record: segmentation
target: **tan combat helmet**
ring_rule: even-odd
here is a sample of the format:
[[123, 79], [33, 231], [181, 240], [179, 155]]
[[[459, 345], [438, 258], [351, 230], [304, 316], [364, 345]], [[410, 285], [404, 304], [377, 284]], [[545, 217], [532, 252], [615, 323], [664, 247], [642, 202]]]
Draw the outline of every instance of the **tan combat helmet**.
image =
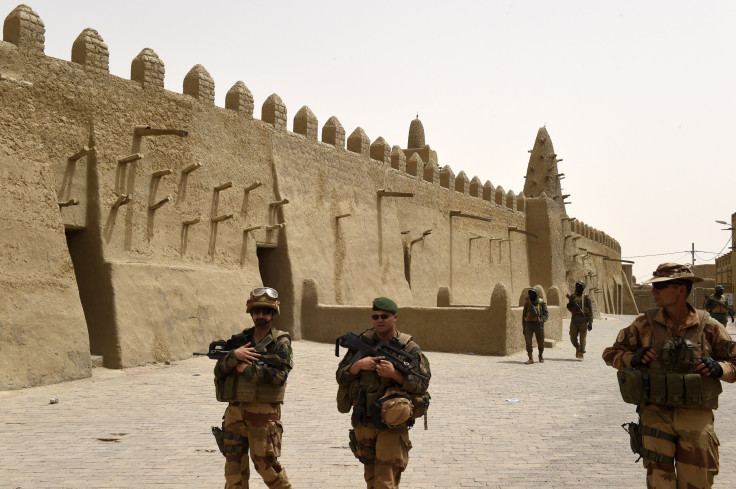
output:
[[246, 313], [250, 313], [253, 307], [267, 307], [273, 309], [277, 315], [280, 313], [278, 296], [278, 292], [274, 289], [269, 287], [260, 287], [255, 289], [251, 292], [246, 304]]

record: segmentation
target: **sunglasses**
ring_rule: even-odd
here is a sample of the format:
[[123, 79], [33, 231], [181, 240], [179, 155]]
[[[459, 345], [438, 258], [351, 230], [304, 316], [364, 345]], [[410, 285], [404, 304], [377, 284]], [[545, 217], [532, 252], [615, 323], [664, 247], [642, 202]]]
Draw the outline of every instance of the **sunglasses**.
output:
[[684, 285], [683, 283], [671, 281], [667, 281], [663, 282], [656, 282], [652, 284], [653, 288], [657, 289], [658, 290], [663, 290], [670, 286], [675, 286]]
[[375, 315], [371, 315], [372, 320], [378, 320], [379, 318], [383, 320], [389, 319], [388, 318], [392, 315], [386, 314], [373, 314]]
[[251, 310], [251, 314], [254, 315], [259, 315], [274, 314], [275, 310], [269, 307], [253, 307]]
[[266, 295], [272, 299], [278, 299], [278, 293], [275, 289], [268, 287], [261, 287], [253, 290], [251, 294], [255, 297], [258, 297]]

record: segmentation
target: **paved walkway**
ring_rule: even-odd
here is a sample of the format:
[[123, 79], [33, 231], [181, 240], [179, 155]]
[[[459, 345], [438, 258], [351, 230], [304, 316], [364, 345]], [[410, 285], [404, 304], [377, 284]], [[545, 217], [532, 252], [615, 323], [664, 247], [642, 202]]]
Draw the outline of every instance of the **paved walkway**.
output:
[[[524, 365], [524, 352], [504, 358], [428, 352], [433, 374], [430, 389], [432, 396], [428, 432], [419, 424], [409, 432], [414, 446], [402, 486], [409, 488], [628, 488], [645, 486], [643, 469], [629, 449], [628, 436], [619, 425], [636, 419], [634, 409], [619, 398], [615, 372], [600, 360], [601, 349], [612, 343], [618, 330], [630, 322], [631, 316], [610, 316], [595, 322], [584, 363], [575, 361], [573, 349], [567, 341], [547, 351], [545, 364]], [[209, 428], [219, 424], [225, 406], [215, 401], [212, 374], [213, 362], [205, 358], [194, 358], [169, 365], [155, 365], [118, 371], [98, 368], [91, 379], [0, 393], [0, 489], [93, 488], [214, 488], [223, 486], [222, 459]], [[334, 372], [337, 363], [333, 345], [299, 341], [293, 343], [296, 366], [290, 377], [283, 417], [285, 428], [282, 461], [295, 488], [363, 488], [362, 468], [347, 447], [348, 416], [336, 412]], [[726, 385], [716, 417], [716, 428], [721, 440], [721, 473], [716, 479], [715, 488], [736, 488], [736, 424], [733, 412], [736, 407], [736, 386]], [[254, 471], [253, 488], [266, 488]], [[50, 397], [58, 396], [59, 404], [49, 404]]]

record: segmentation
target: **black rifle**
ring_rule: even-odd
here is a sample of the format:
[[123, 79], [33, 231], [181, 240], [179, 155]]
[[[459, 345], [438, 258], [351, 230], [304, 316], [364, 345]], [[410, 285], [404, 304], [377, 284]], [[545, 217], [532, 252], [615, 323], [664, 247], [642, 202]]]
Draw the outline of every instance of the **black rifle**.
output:
[[529, 305], [534, 313], [537, 319], [537, 320], [540, 324], [544, 324], [543, 321], [542, 321], [539, 313], [532, 303], [530, 299], [527, 299], [527, 301]]
[[736, 322], [734, 318], [735, 310], [731, 307], [730, 307], [728, 303], [724, 300], [724, 302], [721, 302], [714, 298], [710, 298], [712, 297], [707, 295], [705, 297], [705, 309], [712, 303], [716, 305], [721, 306], [726, 308], [732, 322]]
[[[579, 310], [581, 314], [585, 315], [587, 317], [581, 306], [578, 302], [573, 299], [574, 296], [570, 295], [571, 294], [566, 294], [566, 296], [569, 300], [568, 304], [571, 304]], [[581, 300], [581, 304], [584, 300], [584, 296], [582, 296]]]
[[350, 332], [336, 339], [335, 346], [335, 356], [339, 357], [339, 350], [340, 346], [357, 351], [352, 359], [351, 364], [365, 357], [383, 357], [393, 365], [395, 369], [405, 376], [410, 375], [414, 375], [423, 380], [430, 380], [427, 376], [419, 373], [419, 364], [416, 358], [402, 349], [401, 344], [396, 337], [392, 337], [389, 341], [382, 341], [372, 346], [367, 339], [352, 332]]
[[[211, 342], [207, 353], [195, 352], [192, 355], [199, 356], [206, 356], [211, 359], [218, 360], [225, 357], [229, 352], [249, 343], [243, 339], [239, 341], [235, 341], [231, 338], [230, 340], [218, 340]], [[259, 365], [266, 365], [274, 368], [283, 369], [283, 364], [279, 361], [275, 359], [262, 357], [254, 364]], [[273, 340], [269, 334], [254, 347], [257, 352], [262, 354], [266, 352], [266, 348]]]

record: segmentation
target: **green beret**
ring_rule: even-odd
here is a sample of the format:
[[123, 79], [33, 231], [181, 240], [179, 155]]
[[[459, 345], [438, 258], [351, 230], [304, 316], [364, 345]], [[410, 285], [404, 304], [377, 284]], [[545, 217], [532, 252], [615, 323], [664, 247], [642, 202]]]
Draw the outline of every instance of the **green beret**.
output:
[[379, 297], [373, 300], [373, 310], [377, 310], [389, 312], [396, 314], [398, 310], [398, 307], [396, 303], [390, 299], [386, 297]]

